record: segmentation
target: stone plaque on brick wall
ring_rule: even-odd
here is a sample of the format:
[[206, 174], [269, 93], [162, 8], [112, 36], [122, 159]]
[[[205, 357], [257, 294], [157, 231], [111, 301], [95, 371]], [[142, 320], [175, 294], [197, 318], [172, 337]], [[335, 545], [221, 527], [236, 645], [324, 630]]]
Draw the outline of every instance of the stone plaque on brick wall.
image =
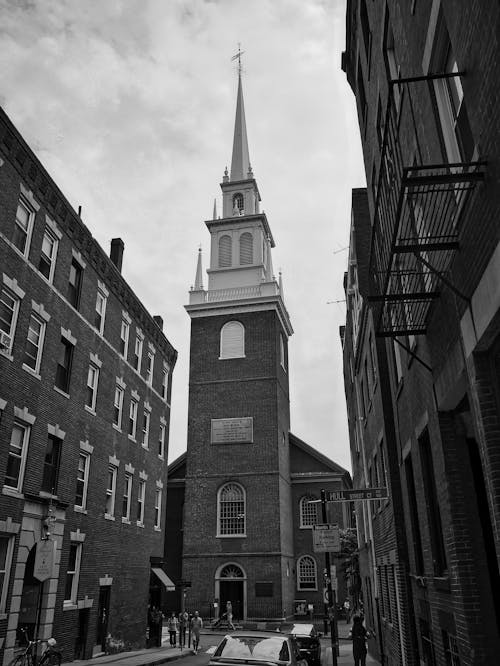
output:
[[211, 419], [211, 443], [215, 444], [236, 443], [253, 443], [253, 417], [244, 417], [241, 418]]

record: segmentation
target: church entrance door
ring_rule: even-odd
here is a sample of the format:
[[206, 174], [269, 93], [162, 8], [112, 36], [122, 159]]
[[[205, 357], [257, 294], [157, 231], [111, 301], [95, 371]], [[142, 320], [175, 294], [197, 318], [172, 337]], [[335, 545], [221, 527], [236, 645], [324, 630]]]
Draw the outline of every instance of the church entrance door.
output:
[[246, 576], [243, 571], [238, 565], [231, 563], [221, 567], [216, 575], [215, 586], [215, 595], [219, 600], [220, 604], [219, 606], [220, 610], [219, 615], [221, 618], [226, 611], [227, 604], [230, 600], [232, 606], [233, 622], [240, 621], [245, 619], [246, 611], [245, 605], [246, 589]]

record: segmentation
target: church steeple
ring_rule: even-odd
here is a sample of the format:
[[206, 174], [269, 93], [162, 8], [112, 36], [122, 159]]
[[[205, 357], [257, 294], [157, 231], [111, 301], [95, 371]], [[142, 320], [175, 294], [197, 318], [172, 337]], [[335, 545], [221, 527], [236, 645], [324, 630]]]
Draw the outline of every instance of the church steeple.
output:
[[243, 95], [241, 77], [241, 72], [238, 73], [238, 84], [237, 101], [234, 132], [232, 159], [231, 164], [230, 181], [241, 181], [253, 177], [250, 164], [247, 135]]

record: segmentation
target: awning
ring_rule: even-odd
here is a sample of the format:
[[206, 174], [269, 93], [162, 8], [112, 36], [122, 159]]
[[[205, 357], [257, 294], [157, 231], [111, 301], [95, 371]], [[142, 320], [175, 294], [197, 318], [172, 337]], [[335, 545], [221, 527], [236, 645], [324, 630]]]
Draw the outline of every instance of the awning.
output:
[[175, 591], [175, 585], [167, 575], [161, 568], [153, 567], [151, 569], [154, 573], [164, 585], [167, 591]]

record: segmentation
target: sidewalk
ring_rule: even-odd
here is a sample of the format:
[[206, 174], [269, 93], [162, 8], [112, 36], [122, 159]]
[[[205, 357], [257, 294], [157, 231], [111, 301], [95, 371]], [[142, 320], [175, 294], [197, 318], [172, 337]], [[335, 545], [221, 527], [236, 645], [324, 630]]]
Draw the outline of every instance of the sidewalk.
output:
[[[346, 624], [342, 620], [338, 622], [339, 648], [339, 655], [337, 658], [337, 662], [338, 666], [351, 666], [355, 663], [352, 654], [352, 643], [348, 637], [350, 628], [350, 624]], [[332, 666], [333, 662], [331, 643], [330, 637], [323, 637], [321, 640], [322, 644], [323, 666]], [[366, 666], [379, 666], [379, 662], [368, 654], [366, 660]]]

